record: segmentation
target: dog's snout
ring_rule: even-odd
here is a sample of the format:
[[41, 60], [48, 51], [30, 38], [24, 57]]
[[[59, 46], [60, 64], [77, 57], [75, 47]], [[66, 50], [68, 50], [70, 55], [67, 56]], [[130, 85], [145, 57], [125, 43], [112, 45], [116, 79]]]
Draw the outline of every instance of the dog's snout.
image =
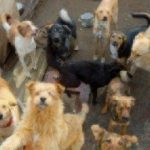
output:
[[58, 43], [59, 42], [59, 38], [54, 38], [54, 42]]
[[104, 16], [103, 19], [103, 21], [107, 21], [107, 16]]
[[45, 97], [41, 97], [40, 100], [43, 104], [46, 100], [46, 98]]
[[3, 118], [3, 114], [0, 114], [0, 120], [4, 119]]
[[122, 120], [126, 122], [129, 121], [129, 117], [124, 116], [123, 118], [122, 116]]
[[117, 47], [118, 45], [119, 44], [115, 41], [111, 44], [113, 44], [113, 46]]

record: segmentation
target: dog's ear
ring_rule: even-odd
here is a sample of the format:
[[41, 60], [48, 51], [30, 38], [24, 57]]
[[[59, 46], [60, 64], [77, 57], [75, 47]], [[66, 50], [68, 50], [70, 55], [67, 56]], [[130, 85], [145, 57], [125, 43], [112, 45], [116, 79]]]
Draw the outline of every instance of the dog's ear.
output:
[[17, 28], [19, 32], [22, 36], [25, 36], [26, 32], [25, 28], [24, 28], [20, 25], [19, 24]]
[[99, 125], [95, 124], [96, 125], [92, 125], [91, 128], [93, 134], [96, 141], [100, 142], [104, 135], [104, 133], [107, 131], [105, 129], [100, 127]]
[[64, 28], [66, 32], [70, 34], [71, 33], [71, 29], [66, 25], [63, 25]]
[[58, 83], [55, 84], [56, 88], [56, 89], [60, 95], [63, 94], [63, 93], [65, 89], [65, 87]]
[[138, 138], [135, 136], [123, 135], [125, 136], [122, 136], [121, 142], [128, 148], [129, 148], [134, 144], [138, 145]]
[[35, 81], [29, 81], [26, 85], [26, 86], [30, 92], [34, 90]]

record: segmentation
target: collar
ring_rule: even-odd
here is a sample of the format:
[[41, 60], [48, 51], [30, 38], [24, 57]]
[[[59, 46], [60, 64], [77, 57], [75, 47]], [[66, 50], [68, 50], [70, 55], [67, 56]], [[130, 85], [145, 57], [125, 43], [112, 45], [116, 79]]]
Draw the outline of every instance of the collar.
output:
[[11, 117], [8, 122], [4, 125], [0, 126], [0, 128], [6, 128], [11, 126], [13, 122], [13, 118]]

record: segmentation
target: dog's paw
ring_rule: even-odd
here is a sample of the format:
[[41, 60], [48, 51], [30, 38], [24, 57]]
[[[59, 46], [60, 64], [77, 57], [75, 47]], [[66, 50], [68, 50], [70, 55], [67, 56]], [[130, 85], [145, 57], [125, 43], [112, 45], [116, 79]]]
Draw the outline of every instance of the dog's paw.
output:
[[76, 51], [80, 50], [79, 49], [79, 46], [77, 44], [74, 49]]
[[105, 63], [105, 58], [103, 56], [101, 59], [101, 63]]
[[31, 76], [30, 72], [26, 72], [25, 74], [27, 78], [31, 78]]
[[93, 57], [94, 62], [95, 61], [99, 59], [98, 58], [95, 54]]

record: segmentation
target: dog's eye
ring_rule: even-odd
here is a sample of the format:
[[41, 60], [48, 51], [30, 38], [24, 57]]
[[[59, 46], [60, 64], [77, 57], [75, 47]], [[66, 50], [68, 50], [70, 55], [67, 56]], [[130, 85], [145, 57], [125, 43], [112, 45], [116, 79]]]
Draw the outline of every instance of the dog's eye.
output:
[[40, 92], [36, 92], [35, 95], [39, 95]]
[[118, 143], [119, 145], [123, 145], [125, 144], [121, 141], [119, 141]]
[[111, 143], [111, 139], [107, 139], [102, 142], [106, 143]]
[[6, 106], [4, 105], [2, 105], [2, 108], [6, 108]]
[[120, 41], [121, 39], [122, 41], [122, 37], [118, 37]]

